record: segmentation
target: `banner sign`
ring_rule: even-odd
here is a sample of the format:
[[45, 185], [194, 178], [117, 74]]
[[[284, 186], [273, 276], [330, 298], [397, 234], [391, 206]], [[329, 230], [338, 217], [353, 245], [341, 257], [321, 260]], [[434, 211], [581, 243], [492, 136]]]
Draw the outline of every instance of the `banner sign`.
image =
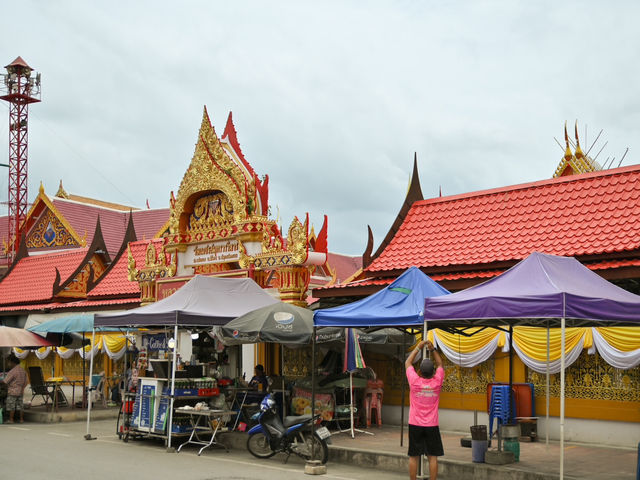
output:
[[162, 334], [142, 335], [142, 346], [146, 348], [148, 352], [149, 351], [166, 351], [169, 349], [167, 343], [168, 341], [166, 336], [162, 332]]

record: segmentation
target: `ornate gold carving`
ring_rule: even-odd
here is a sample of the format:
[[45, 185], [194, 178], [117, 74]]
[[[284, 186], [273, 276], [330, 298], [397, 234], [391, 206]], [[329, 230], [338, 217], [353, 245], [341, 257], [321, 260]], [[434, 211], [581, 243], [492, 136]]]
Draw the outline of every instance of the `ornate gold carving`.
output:
[[[226, 195], [222, 193], [215, 193], [217, 194], [206, 195], [197, 200], [189, 217], [188, 231], [193, 234], [197, 232], [208, 232], [216, 230], [223, 230], [219, 227], [225, 227], [230, 232], [234, 221], [233, 214], [233, 206]], [[221, 236], [219, 231], [217, 235]]]
[[[296, 216], [289, 227], [286, 250], [282, 248], [282, 240], [275, 228], [271, 228], [269, 238], [263, 237], [263, 253], [255, 256], [253, 259], [255, 267], [259, 269], [274, 269], [282, 267], [297, 265], [302, 265], [307, 260], [309, 236], [308, 235], [308, 217], [303, 225]], [[266, 247], [264, 246], [270, 241], [270, 246]]]
[[67, 193], [63, 187], [62, 179], [61, 181], [60, 179], [59, 188], [55, 195], [56, 197], [61, 198], [68, 199], [69, 197], [68, 193]]
[[65, 286], [63, 290], [56, 295], [60, 297], [65, 297], [80, 298], [86, 296], [86, 290], [90, 274], [90, 264], [86, 264], [83, 268], [78, 274], [69, 284]]
[[292, 255], [295, 263], [301, 264], [306, 261], [308, 249], [308, 218], [303, 225], [296, 216], [289, 227], [287, 241], [288, 239], [288, 250]]
[[[578, 359], [566, 370], [565, 381], [565, 398], [584, 399], [613, 400], [624, 402], [640, 402], [640, 367], [624, 370], [617, 369], [608, 364], [597, 354], [589, 354], [584, 350]], [[528, 370], [528, 381], [534, 384], [535, 392], [546, 392], [546, 374]], [[550, 397], [560, 397], [560, 374], [550, 375]]]
[[280, 297], [283, 302], [291, 303], [300, 306], [307, 307], [306, 300], [311, 275], [315, 267], [293, 266], [291, 267], [283, 267], [277, 270], [279, 282], [279, 289]]
[[247, 215], [245, 206], [247, 195], [247, 179], [238, 165], [227, 155], [222, 147], [214, 129], [211, 125], [205, 108], [194, 156], [190, 165], [182, 180], [177, 197], [171, 201], [169, 230], [171, 234], [180, 233], [180, 218], [185, 212], [187, 201], [200, 192], [212, 191], [217, 190], [223, 192], [232, 206], [235, 221], [239, 221]]
[[128, 278], [130, 282], [136, 281], [139, 272], [136, 268], [136, 262], [131, 251], [130, 245], [127, 246], [128, 264]]
[[27, 238], [26, 243], [28, 248], [40, 248], [70, 246], [80, 246], [80, 244], [53, 213], [47, 209], [40, 217]]
[[91, 275], [92, 270], [93, 272], [93, 277], [92, 281], [96, 281], [106, 271], [106, 267], [101, 257], [94, 255], [89, 262], [82, 269], [76, 277], [69, 283], [65, 286], [63, 291], [59, 292], [56, 296], [65, 297], [82, 298], [86, 297], [87, 288]]
[[[312, 351], [311, 347], [305, 346], [306, 347], [293, 349], [287, 348], [284, 349], [284, 360], [283, 373], [286, 378], [303, 378], [307, 377], [311, 374], [312, 364]], [[320, 352], [316, 352], [316, 360], [315, 365], [319, 365], [322, 359], [322, 355]]]
[[141, 303], [145, 304], [155, 301], [156, 280], [172, 277], [174, 276], [177, 268], [176, 261], [177, 257], [174, 254], [170, 255], [169, 261], [167, 261], [167, 253], [163, 245], [160, 252], [156, 251], [156, 246], [154, 241], [150, 241], [147, 245], [145, 256], [145, 264], [143, 268], [136, 269], [135, 265], [135, 261], [129, 248], [128, 258], [129, 264], [129, 279], [133, 275], [135, 280], [139, 282], [141, 291]]
[[194, 275], [199, 274], [204, 274], [217, 273], [231, 270], [230, 264], [219, 263], [221, 264], [212, 264], [198, 265], [194, 267]]

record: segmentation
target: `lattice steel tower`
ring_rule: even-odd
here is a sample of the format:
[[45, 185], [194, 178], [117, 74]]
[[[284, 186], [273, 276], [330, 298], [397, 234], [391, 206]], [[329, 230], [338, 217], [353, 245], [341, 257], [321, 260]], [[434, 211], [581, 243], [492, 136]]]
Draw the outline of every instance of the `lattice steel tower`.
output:
[[21, 57], [17, 57], [13, 62], [5, 67], [7, 71], [3, 83], [0, 87], [0, 98], [10, 103], [9, 122], [9, 148], [8, 215], [9, 223], [7, 243], [7, 256], [10, 264], [12, 262], [19, 246], [22, 224], [27, 214], [28, 196], [27, 186], [28, 176], [27, 160], [28, 148], [28, 104], [40, 102], [40, 73], [32, 77], [32, 69]]

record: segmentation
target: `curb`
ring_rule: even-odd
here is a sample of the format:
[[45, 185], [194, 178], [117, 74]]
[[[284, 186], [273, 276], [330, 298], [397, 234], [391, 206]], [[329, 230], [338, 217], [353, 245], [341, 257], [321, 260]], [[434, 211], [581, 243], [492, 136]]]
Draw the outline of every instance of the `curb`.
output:
[[[557, 474], [547, 474], [521, 470], [516, 467], [504, 465], [497, 466], [484, 463], [477, 463], [452, 460], [439, 459], [439, 474], [448, 479], [471, 478], [478, 480], [557, 480]], [[343, 464], [386, 471], [401, 472], [408, 472], [408, 456], [400, 454], [329, 445], [329, 463], [333, 462]], [[220, 442], [233, 449], [246, 450], [247, 433], [225, 432], [220, 434]], [[576, 477], [564, 475], [566, 480], [580, 480]], [[425, 463], [425, 471], [428, 471], [428, 467]]]

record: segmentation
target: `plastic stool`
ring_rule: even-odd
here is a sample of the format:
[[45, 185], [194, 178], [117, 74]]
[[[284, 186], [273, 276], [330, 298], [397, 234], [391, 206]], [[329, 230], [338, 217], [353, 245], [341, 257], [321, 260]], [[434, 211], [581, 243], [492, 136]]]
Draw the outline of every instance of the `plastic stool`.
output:
[[371, 420], [372, 410], [375, 410], [377, 425], [382, 427], [382, 420], [381, 416], [383, 397], [383, 388], [366, 388], [364, 398], [364, 408], [367, 428], [371, 426]]

